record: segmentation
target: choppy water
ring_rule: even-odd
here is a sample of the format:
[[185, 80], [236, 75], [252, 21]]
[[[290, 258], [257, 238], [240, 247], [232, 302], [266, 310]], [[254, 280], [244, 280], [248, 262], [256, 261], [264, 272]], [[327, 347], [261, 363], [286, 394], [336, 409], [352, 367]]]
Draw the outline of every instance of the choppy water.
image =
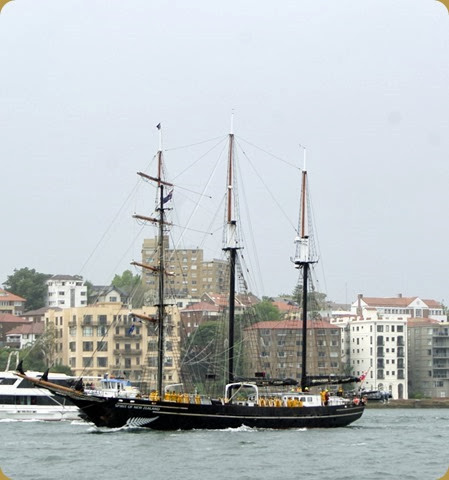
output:
[[234, 478], [241, 480], [267, 479], [290, 480], [304, 478], [314, 480], [338, 479], [343, 480], [361, 479], [365, 480], [402, 479], [436, 480], [441, 478], [449, 467], [449, 409], [426, 409], [380, 410], [366, 410], [361, 420], [349, 427], [331, 430], [308, 430], [278, 431], [242, 429], [217, 431], [157, 432], [141, 429], [100, 430], [80, 422], [0, 422], [0, 467], [5, 475], [14, 480], [128, 479], [177, 480], [196, 480], [200, 479], [227, 480]]

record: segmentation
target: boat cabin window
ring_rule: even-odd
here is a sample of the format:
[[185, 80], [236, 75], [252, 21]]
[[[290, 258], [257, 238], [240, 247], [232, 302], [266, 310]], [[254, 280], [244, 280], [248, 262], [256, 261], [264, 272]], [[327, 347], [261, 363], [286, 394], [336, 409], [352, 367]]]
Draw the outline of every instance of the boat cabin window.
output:
[[13, 385], [17, 380], [17, 378], [0, 378], [0, 385]]
[[22, 380], [18, 386], [16, 387], [19, 388], [33, 388], [34, 386], [35, 385], [31, 382], [25, 379], [22, 379]]

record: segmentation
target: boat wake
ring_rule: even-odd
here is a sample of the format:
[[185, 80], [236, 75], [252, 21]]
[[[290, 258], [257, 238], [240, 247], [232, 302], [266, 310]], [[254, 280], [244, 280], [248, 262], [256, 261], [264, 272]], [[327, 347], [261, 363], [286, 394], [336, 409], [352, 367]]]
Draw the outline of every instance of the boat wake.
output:
[[90, 425], [86, 433], [95, 434], [113, 434], [119, 432], [127, 432], [131, 433], [142, 432], [148, 432], [151, 431], [143, 427], [135, 426], [130, 426], [126, 425], [122, 427], [115, 428], [101, 427], [97, 427], [93, 425]]

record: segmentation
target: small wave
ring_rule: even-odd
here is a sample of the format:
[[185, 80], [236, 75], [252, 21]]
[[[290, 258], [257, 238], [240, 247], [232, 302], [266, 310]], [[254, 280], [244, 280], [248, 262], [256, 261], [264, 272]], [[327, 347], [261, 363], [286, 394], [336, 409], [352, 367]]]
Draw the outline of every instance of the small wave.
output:
[[245, 425], [242, 425], [242, 426], [235, 428], [227, 428], [218, 430], [218, 431], [227, 432], [254, 432], [258, 430], [257, 428], [249, 427]]
[[[97, 434], [111, 434], [119, 432], [133, 432], [150, 431], [147, 429], [142, 427], [134, 426], [125, 426], [116, 428], [100, 427], [90, 424], [89, 425], [88, 423], [89, 427], [87, 431], [88, 433]], [[84, 425], [86, 425], [85, 422]]]
[[73, 420], [69, 423], [72, 425], [84, 425], [82, 426], [90, 425], [94, 425], [88, 422], [86, 422], [82, 420]]

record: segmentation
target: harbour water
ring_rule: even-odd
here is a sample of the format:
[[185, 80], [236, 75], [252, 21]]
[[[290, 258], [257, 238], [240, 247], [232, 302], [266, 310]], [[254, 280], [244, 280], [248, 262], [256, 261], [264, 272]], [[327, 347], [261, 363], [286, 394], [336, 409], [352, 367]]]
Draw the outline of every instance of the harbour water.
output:
[[217, 431], [157, 432], [142, 429], [102, 430], [82, 422], [28, 422], [0, 421], [0, 467], [5, 475], [14, 480], [66, 480], [88, 478], [99, 480], [108, 479], [196, 480], [201, 479], [228, 480], [233, 477], [242, 480], [266, 479], [289, 480], [301, 478], [316, 480], [336, 479], [343, 480], [361, 479], [365, 480], [396, 479], [436, 480], [441, 478], [449, 468], [448, 444], [449, 438], [449, 409], [368, 409], [360, 420], [351, 426], [339, 429], [279, 431], [242, 429]]

